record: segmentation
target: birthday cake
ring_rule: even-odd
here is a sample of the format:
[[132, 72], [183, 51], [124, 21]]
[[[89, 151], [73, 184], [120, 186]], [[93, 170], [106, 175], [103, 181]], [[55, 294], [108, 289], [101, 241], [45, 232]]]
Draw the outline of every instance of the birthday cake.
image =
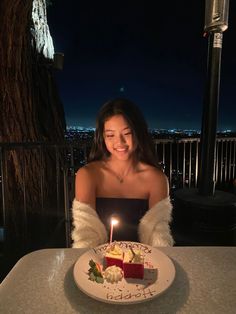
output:
[[114, 265], [123, 269], [123, 263], [124, 253], [122, 249], [114, 242], [108, 247], [105, 253], [105, 261], [106, 267], [112, 266]]
[[144, 258], [140, 250], [130, 248], [127, 252], [124, 253], [123, 266], [124, 278], [136, 278], [143, 279], [144, 275]]
[[90, 260], [89, 264], [90, 268], [88, 272], [89, 279], [98, 283], [103, 283], [105, 278], [106, 282], [115, 283], [119, 281], [123, 278], [144, 279], [144, 256], [141, 250], [137, 248], [133, 248], [131, 245], [127, 246], [123, 249], [120, 245], [114, 242], [107, 246], [105, 251], [103, 254], [104, 259], [102, 265], [92, 260]]
[[140, 250], [136, 249], [132, 249], [132, 247], [130, 247], [127, 251], [123, 251], [115, 242], [110, 245], [106, 251], [104, 256], [105, 260], [106, 267], [112, 266], [114, 265], [121, 268], [122, 269], [124, 274], [124, 278], [136, 278], [143, 279], [144, 275], [144, 258]]

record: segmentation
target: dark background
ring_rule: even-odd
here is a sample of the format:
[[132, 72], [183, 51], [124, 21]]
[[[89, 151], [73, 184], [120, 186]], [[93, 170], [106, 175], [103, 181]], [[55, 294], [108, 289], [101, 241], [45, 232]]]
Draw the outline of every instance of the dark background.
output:
[[[82, 1], [74, 0], [70, 1], [56, 0], [48, 8], [48, 23], [54, 43], [55, 51], [64, 53], [64, 71], [55, 71], [60, 94], [64, 106], [67, 126], [76, 125], [87, 127], [95, 127], [95, 118], [97, 111], [102, 104], [110, 98], [121, 96], [129, 98], [138, 104], [144, 113], [151, 128], [161, 128], [200, 129], [204, 88], [206, 80], [207, 48], [208, 40], [203, 37], [204, 27], [205, 1], [191, 1], [187, 0], [175, 1]], [[236, 60], [236, 48], [232, 45], [235, 40], [236, 14], [236, 4], [231, 0], [229, 14], [229, 28], [224, 32], [223, 39], [220, 100], [218, 130], [229, 129], [236, 130], [235, 118], [236, 114], [235, 80]]]

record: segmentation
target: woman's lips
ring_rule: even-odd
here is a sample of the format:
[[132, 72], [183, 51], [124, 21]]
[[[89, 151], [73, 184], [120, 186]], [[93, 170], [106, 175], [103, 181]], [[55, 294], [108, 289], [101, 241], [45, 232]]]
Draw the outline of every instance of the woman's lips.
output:
[[128, 151], [128, 148], [116, 148], [115, 150], [118, 152], [124, 152]]

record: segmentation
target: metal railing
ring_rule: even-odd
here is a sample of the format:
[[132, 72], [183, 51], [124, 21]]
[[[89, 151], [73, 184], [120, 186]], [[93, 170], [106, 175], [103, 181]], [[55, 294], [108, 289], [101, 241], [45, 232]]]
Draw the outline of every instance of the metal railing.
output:
[[[29, 143], [2, 143], [0, 146], [0, 228], [5, 228], [7, 215], [8, 215], [6, 201], [6, 186], [8, 178], [11, 174], [9, 166], [9, 162], [14, 156], [21, 156], [21, 161], [18, 165], [21, 175], [23, 195], [23, 211], [25, 218], [25, 224], [27, 224], [27, 185], [25, 180], [26, 164], [27, 155], [33, 152], [39, 156], [36, 170], [38, 174], [40, 187], [39, 192], [39, 198], [43, 214], [47, 214], [44, 208], [44, 191], [47, 185], [47, 176], [43, 164], [46, 155], [50, 154], [54, 156], [55, 178], [55, 184], [56, 190], [55, 201], [57, 209], [55, 215], [62, 215], [65, 223], [66, 245], [70, 247], [70, 227], [71, 223], [70, 210], [74, 195], [74, 178], [76, 170], [86, 163], [88, 153], [90, 148], [85, 144], [73, 144], [69, 143], [61, 144]], [[164, 171], [169, 179], [171, 189], [176, 189], [184, 187], [197, 187], [200, 149], [199, 144], [201, 139], [197, 138], [184, 138], [180, 139], [154, 139], [155, 148], [158, 153], [159, 161], [163, 166]], [[217, 138], [215, 162], [215, 173], [214, 173], [216, 185], [222, 189], [227, 188], [232, 180], [236, 177], [236, 138], [224, 137], [226, 138]], [[64, 213], [60, 211], [62, 205], [64, 208]], [[64, 205], [60, 204], [63, 199]]]
[[[200, 158], [200, 138], [183, 138], [181, 139], [162, 139], [154, 140], [156, 150], [158, 153], [160, 163], [163, 164], [164, 170], [169, 179], [170, 187], [174, 189], [181, 187], [197, 187], [198, 181], [198, 174]], [[217, 138], [216, 144], [215, 165], [214, 177], [215, 185], [221, 189], [228, 189], [232, 180], [236, 178], [236, 138], [232, 137], [224, 137], [220, 138]]]

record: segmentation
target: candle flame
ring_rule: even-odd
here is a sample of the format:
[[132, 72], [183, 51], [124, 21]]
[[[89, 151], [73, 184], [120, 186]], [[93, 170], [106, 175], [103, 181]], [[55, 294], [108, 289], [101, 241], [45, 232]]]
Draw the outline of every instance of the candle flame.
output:
[[117, 224], [118, 224], [119, 220], [113, 216], [112, 218], [111, 216], [111, 220], [110, 235], [110, 245], [112, 242], [113, 230], [113, 226]]
[[118, 219], [114, 218], [112, 218], [111, 221], [111, 223], [113, 226], [118, 224], [119, 223]]

